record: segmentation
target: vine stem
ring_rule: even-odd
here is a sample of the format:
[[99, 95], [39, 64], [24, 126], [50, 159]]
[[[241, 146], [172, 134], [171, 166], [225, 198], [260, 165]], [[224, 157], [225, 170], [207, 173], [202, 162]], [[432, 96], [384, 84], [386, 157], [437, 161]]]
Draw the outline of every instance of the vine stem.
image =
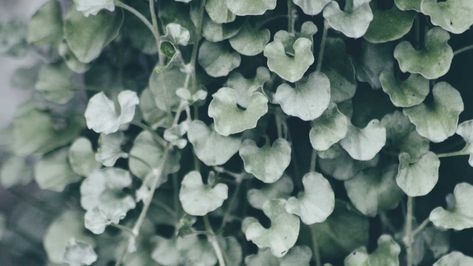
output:
[[315, 150], [312, 150], [310, 165], [310, 171], [313, 172], [315, 171], [317, 158], [317, 154]]
[[413, 229], [412, 236], [413, 237], [423, 230], [430, 222], [430, 220], [431, 219], [427, 218], [414, 230]]
[[404, 237], [403, 241], [406, 249], [406, 265], [408, 266], [412, 266], [413, 264], [413, 252], [412, 248], [413, 236], [412, 226], [413, 218], [414, 200], [413, 198], [408, 196], [407, 201], [407, 212], [405, 224], [405, 228]]
[[217, 257], [219, 265], [222, 266], [226, 266], [225, 260], [224, 258], [224, 254], [216, 236], [209, 221], [208, 216], [204, 216], [203, 218], [205, 227], [207, 232], [208, 232], [207, 236], [208, 240], [211, 244]]
[[444, 153], [437, 154], [437, 155], [439, 158], [443, 158], [459, 156], [463, 156], [471, 154], [467, 151], [468, 150], [463, 149], [462, 150], [454, 152]]
[[316, 69], [317, 72], [320, 72], [322, 67], [323, 59], [325, 51], [325, 46], [327, 37], [327, 33], [329, 28], [328, 22], [324, 21], [324, 25], [322, 35], [321, 44], [320, 42], [320, 47]]
[[471, 45], [469, 45], [465, 47], [459, 49], [455, 51], [454, 52], [454, 56], [458, 55], [462, 53], [473, 49], [473, 44]]
[[318, 243], [316, 239], [315, 234], [316, 233], [312, 226], [309, 226], [309, 227], [311, 234], [312, 249], [314, 254], [315, 265], [317, 266], [321, 266], [322, 265], [321, 260], [320, 252]]
[[159, 31], [158, 22], [155, 10], [155, 0], [149, 0], [149, 9], [151, 17], [153, 32], [154, 32], [153, 35], [157, 36], [156, 42], [158, 53], [158, 59], [159, 59], [158, 63], [159, 65], [163, 65], [165, 56], [162, 52], [160, 48], [160, 35], [161, 35]]
[[295, 24], [295, 18], [293, 12], [293, 0], [287, 0], [288, 18], [288, 32], [292, 33], [294, 32]]

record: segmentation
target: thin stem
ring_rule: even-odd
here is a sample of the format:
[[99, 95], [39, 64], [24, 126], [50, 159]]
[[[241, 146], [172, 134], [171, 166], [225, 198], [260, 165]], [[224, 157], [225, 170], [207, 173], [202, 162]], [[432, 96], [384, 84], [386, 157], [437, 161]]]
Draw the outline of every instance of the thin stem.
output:
[[293, 33], [294, 31], [295, 24], [295, 20], [293, 10], [293, 0], [287, 0], [288, 18], [288, 32]]
[[323, 59], [325, 50], [325, 46], [327, 37], [327, 33], [329, 28], [328, 22], [324, 21], [324, 25], [322, 35], [322, 37], [319, 50], [318, 60], [316, 68], [317, 73], [318, 71], [319, 73], [322, 67]]
[[131, 229], [125, 226], [118, 224], [111, 224], [112, 227], [119, 229], [119, 230], [124, 232], [128, 234], [129, 236], [133, 236], [134, 238], [134, 234]]
[[429, 217], [428, 219], [427, 217], [414, 231], [413, 229], [412, 236], [413, 237], [423, 230], [425, 227], [429, 225], [430, 221]]
[[153, 170], [153, 167], [147, 162], [143, 159], [130, 153], [129, 152], [128, 157], [129, 159], [133, 159], [138, 161], [145, 165], [145, 166], [151, 170]]
[[465, 47], [459, 49], [455, 51], [454, 52], [454, 56], [458, 55], [462, 53], [473, 49], [473, 44], [471, 45], [469, 45]]
[[412, 244], [413, 240], [412, 227], [413, 217], [414, 199], [413, 198], [408, 196], [407, 201], [407, 212], [405, 224], [405, 228], [404, 237], [403, 241], [406, 249], [406, 260], [407, 266], [412, 266], [413, 264], [413, 253]]
[[213, 230], [209, 221], [208, 216], [204, 216], [203, 218], [205, 227], [208, 232], [207, 236], [208, 240], [211, 244], [217, 257], [219, 265], [221, 266], [225, 266], [226, 265], [223, 251]]
[[241, 182], [239, 182], [236, 187], [231, 199], [230, 200], [226, 210], [224, 214], [222, 219], [222, 223], [219, 229], [220, 232], [222, 232], [225, 226], [228, 221], [232, 210], [237, 198], [241, 186]]
[[158, 22], [156, 14], [155, 5], [155, 0], [149, 0], [149, 10], [150, 12], [153, 29], [154, 35], [157, 36], [156, 45], [157, 45], [158, 57], [158, 64], [160, 65], [164, 65], [165, 57], [160, 48], [160, 37], [161, 35], [159, 31]]
[[310, 165], [310, 171], [313, 172], [315, 171], [316, 166], [317, 154], [315, 150], [312, 150]]
[[445, 153], [441, 153], [436, 155], [440, 158], [444, 158], [448, 157], [463, 156], [471, 154], [468, 151], [464, 150], [460, 150], [460, 151]]
[[275, 15], [277, 16], [272, 16], [266, 19], [255, 25], [256, 26], [254, 27], [259, 29], [266, 24], [275, 20], [283, 18], [288, 18], [288, 15]]
[[322, 266], [320, 253], [319, 246], [317, 240], [315, 236], [315, 229], [311, 226], [309, 226], [309, 227], [311, 234], [312, 249], [313, 251], [315, 263], [316, 266]]
[[159, 43], [159, 35], [157, 35], [153, 27], [153, 26], [146, 17], [137, 10], [134, 8], [118, 0], [116, 0], [115, 3], [116, 6], [121, 8], [131, 13], [137, 17], [152, 33], [157, 43], [158, 45]]
[[280, 118], [278, 114], [276, 112], [275, 116], [274, 114], [275, 122], [277, 130], [277, 134], [278, 138], [282, 138], [282, 130]]
[[115, 266], [120, 266], [127, 253], [126, 250], [127, 252], [127, 245], [124, 243], [122, 243], [123, 246], [118, 258], [115, 263]]

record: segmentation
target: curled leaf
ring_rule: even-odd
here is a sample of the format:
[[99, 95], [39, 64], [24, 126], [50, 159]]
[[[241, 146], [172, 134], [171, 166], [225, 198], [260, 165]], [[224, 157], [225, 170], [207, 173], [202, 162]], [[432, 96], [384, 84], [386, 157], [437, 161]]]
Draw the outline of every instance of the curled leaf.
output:
[[121, 158], [128, 158], [128, 154], [122, 150], [122, 146], [125, 141], [125, 135], [121, 132], [117, 132], [109, 135], [101, 134], [98, 141], [98, 147], [97, 151], [95, 155], [95, 160], [108, 167], [115, 165], [116, 161]]
[[78, 240], [73, 238], [67, 244], [64, 256], [64, 261], [70, 266], [75, 266], [90, 265], [97, 260], [97, 255], [94, 250], [92, 244]]
[[460, 135], [466, 143], [465, 148], [462, 150], [467, 151], [470, 153], [469, 162], [470, 166], [473, 166], [473, 120], [467, 120], [469, 121], [465, 121], [460, 124], [459, 124], [457, 129], [456, 134]]
[[378, 240], [378, 245], [377, 249], [370, 254], [367, 253], [366, 247], [359, 248], [352, 253], [345, 259], [344, 264], [346, 266], [357, 266], [374, 265], [397, 266], [399, 265], [399, 256], [401, 252], [401, 247], [394, 240], [390, 235], [381, 235]]
[[215, 43], [204, 41], [200, 46], [199, 50], [198, 59], [199, 64], [203, 67], [207, 74], [212, 77], [220, 77], [227, 76], [231, 71], [239, 66], [241, 61], [241, 58], [239, 54], [232, 51], [222, 43]]
[[383, 91], [388, 94], [392, 103], [397, 107], [411, 107], [422, 103], [429, 93], [430, 89], [428, 80], [417, 74], [410, 74], [408, 78], [404, 80], [401, 80], [396, 77], [393, 69], [387, 67], [381, 74], [379, 78]]

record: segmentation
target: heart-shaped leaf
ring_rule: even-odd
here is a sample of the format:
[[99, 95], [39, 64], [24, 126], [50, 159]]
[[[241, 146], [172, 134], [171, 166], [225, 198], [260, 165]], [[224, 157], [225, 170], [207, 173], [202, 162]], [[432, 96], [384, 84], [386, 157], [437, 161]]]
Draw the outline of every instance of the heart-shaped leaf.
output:
[[238, 152], [240, 146], [241, 140], [235, 137], [227, 137], [219, 135], [214, 129], [213, 126], [207, 127], [204, 122], [197, 120], [191, 122], [187, 134], [189, 140], [192, 144], [197, 157], [208, 166], [212, 166], [221, 165], [227, 162], [234, 154]]
[[199, 64], [203, 67], [207, 74], [212, 77], [220, 77], [227, 76], [231, 71], [239, 66], [241, 61], [241, 58], [239, 54], [232, 51], [227, 46], [222, 43], [215, 43], [204, 41], [201, 45], [199, 49], [198, 60]]
[[409, 32], [412, 26], [414, 20], [415, 14], [414, 12], [404, 12], [400, 10], [394, 5], [388, 9], [384, 9], [380, 7], [378, 1], [371, 1], [370, 6], [373, 11], [373, 20], [370, 24], [368, 29], [364, 37], [366, 40], [372, 43], [383, 43], [399, 39], [405, 35]]
[[186, 75], [176, 66], [172, 65], [165, 68], [155, 69], [151, 75], [149, 79], [149, 88], [150, 92], [153, 97], [156, 106], [163, 111], [174, 111], [178, 106], [180, 102], [180, 98], [176, 95], [177, 89], [185, 87], [185, 78], [182, 78]]
[[122, 25], [124, 16], [122, 12], [117, 12], [113, 13], [107, 12], [99, 12], [96, 16], [86, 17], [81, 13], [74, 9], [70, 9], [69, 13], [66, 15], [64, 23], [64, 36], [71, 50], [80, 62], [89, 63], [98, 57], [104, 48], [116, 38]]
[[281, 84], [274, 95], [274, 102], [279, 103], [284, 112], [289, 115], [298, 117], [306, 121], [313, 120], [321, 116], [324, 111], [328, 108], [330, 101], [330, 81], [322, 72], [314, 72], [295, 83], [295, 87], [285, 83]]
[[73, 171], [77, 174], [81, 176], [87, 176], [100, 167], [100, 166], [95, 159], [95, 154], [94, 154], [90, 140], [84, 137], [79, 137], [81, 138], [76, 139], [70, 147], [68, 153], [68, 160]]
[[267, 10], [271, 10], [276, 8], [277, 0], [222, 0], [225, 1], [228, 8], [231, 12], [239, 16], [260, 15], [264, 14]]
[[80, 177], [74, 173], [70, 166], [67, 158], [68, 150], [66, 147], [61, 149], [50, 153], [39, 160], [34, 167], [34, 176], [37, 183], [40, 188], [54, 191], [59, 192], [63, 191], [65, 187], [69, 184], [79, 181]]
[[123, 189], [131, 186], [132, 180], [129, 172], [119, 168], [103, 168], [95, 171], [86, 178], [82, 183], [80, 187], [81, 199], [80, 198], [81, 206], [87, 211], [85, 215], [85, 227], [95, 234], [100, 234], [104, 232], [106, 226], [110, 224], [118, 224], [126, 215], [128, 211], [135, 208], [136, 204], [133, 197], [123, 192]]
[[62, 18], [61, 11], [61, 7], [59, 2], [55, 0], [49, 0], [42, 5], [35, 13], [31, 19], [28, 28], [27, 42], [39, 45], [50, 44], [56, 44], [60, 42], [62, 38], [63, 30]]
[[[143, 118], [150, 126], [150, 127], [154, 129], [160, 127], [169, 128], [172, 124], [172, 116], [168, 113], [159, 108], [158, 107], [155, 98], [153, 94], [149, 88], [143, 90], [140, 96], [140, 108]], [[156, 97], [160, 99], [161, 102], [162, 97]]]
[[354, 177], [344, 183], [349, 198], [356, 208], [365, 215], [373, 217], [381, 210], [387, 210], [395, 208], [399, 203], [403, 195], [401, 190], [396, 186], [395, 179], [397, 172], [397, 165], [390, 165], [386, 167], [376, 167], [363, 170]]
[[425, 45], [421, 50], [416, 50], [409, 42], [405, 41], [402, 42], [397, 45], [394, 51], [394, 56], [398, 62], [400, 69], [404, 72], [415, 73], [420, 74], [427, 79], [436, 79], [446, 74], [450, 68], [453, 57], [453, 49], [449, 46], [448, 41], [450, 38], [449, 33], [438, 27], [436, 27], [429, 30], [425, 35]]
[[471, 196], [473, 192], [473, 186], [467, 183], [460, 183], [455, 186], [454, 193], [447, 198], [448, 208], [438, 207], [433, 210], [430, 214], [429, 218], [432, 223], [437, 227], [444, 229], [453, 229], [458, 231], [466, 229], [473, 228], [473, 207], [472, 200]]
[[286, 200], [277, 199], [266, 202], [263, 207], [263, 212], [271, 221], [271, 226], [268, 228], [263, 227], [256, 218], [250, 217], [245, 218], [242, 223], [242, 229], [245, 234], [246, 238], [254, 243], [261, 249], [266, 248], [270, 248], [273, 255], [279, 258], [285, 255], [291, 247], [293, 247], [297, 240], [299, 234], [300, 222], [297, 216], [290, 214], [285, 211]]
[[401, 189], [410, 197], [415, 197], [427, 195], [434, 187], [437, 183], [439, 175], [440, 160], [438, 158], [435, 153], [429, 152], [420, 157], [418, 161], [412, 162], [412, 158], [406, 153], [401, 153], [399, 156], [399, 164], [398, 173], [396, 177], [396, 182]]
[[[300, 37], [296, 39], [287, 32], [285, 31], [280, 31], [275, 34], [273, 41], [266, 45], [264, 49], [264, 55], [267, 59], [268, 68], [282, 78], [290, 82], [295, 82], [301, 79], [310, 66], [314, 63], [314, 57], [312, 51], [312, 41], [309, 39], [304, 37]], [[286, 49], [292, 50], [290, 54], [287, 53]]]
[[90, 15], [96, 16], [101, 10], [108, 10], [113, 12], [115, 8], [115, 5], [113, 0], [74, 0], [74, 3], [78, 11], [81, 12], [87, 17]]
[[423, 0], [421, 4], [421, 12], [426, 15], [430, 17], [433, 25], [439, 26], [448, 31], [456, 34], [460, 34], [464, 32], [470, 28], [473, 24], [473, 19], [470, 15], [473, 10], [473, 2], [466, 0], [447, 0], [443, 1], [431, 0]]
[[304, 224], [309, 224], [320, 223], [326, 220], [328, 216], [332, 213], [335, 207], [335, 195], [329, 182], [321, 174], [314, 172], [309, 172], [303, 176], [302, 181], [304, 188], [304, 192], [300, 192], [297, 197], [292, 197], [288, 199], [286, 206], [286, 211], [299, 216]]
[[473, 257], [467, 256], [462, 253], [457, 251], [453, 251], [439, 259], [438, 261], [433, 264], [433, 266], [467, 266], [473, 264]]
[[366, 161], [373, 159], [376, 155], [384, 146], [386, 142], [386, 129], [380, 124], [379, 120], [374, 120], [370, 121], [365, 128], [358, 128], [353, 125], [349, 125], [348, 132], [345, 138], [341, 140], [340, 144], [350, 155], [353, 159], [357, 160]]
[[117, 102], [120, 108], [117, 110], [115, 103], [102, 92], [98, 93], [91, 97], [85, 111], [85, 116], [88, 128], [93, 130], [98, 133], [109, 134], [116, 132], [123, 127], [126, 127], [132, 121], [135, 114], [135, 108], [139, 103], [139, 99], [135, 91], [124, 90], [119, 93], [117, 97]]
[[241, 148], [240, 146], [239, 154], [244, 163], [245, 171], [252, 174], [260, 180], [266, 183], [273, 183], [280, 179], [286, 169], [289, 165], [291, 160], [291, 145], [284, 139], [281, 138], [274, 141], [272, 145], [267, 144], [260, 148], [256, 144], [253, 140], [247, 139], [243, 142]]
[[179, 198], [185, 212], [191, 215], [198, 216], [203, 216], [210, 212], [214, 211], [219, 208], [228, 197], [228, 186], [224, 184], [217, 184], [214, 186], [204, 184], [200, 173], [196, 171], [192, 171], [185, 175], [181, 183], [181, 188], [179, 192]]
[[456, 89], [446, 82], [438, 82], [434, 87], [432, 91], [433, 95], [433, 101], [405, 109], [404, 112], [415, 126], [418, 133], [422, 136], [436, 143], [443, 141], [454, 134], [458, 123], [460, 113], [464, 110], [463, 102], [460, 94]]
[[231, 38], [238, 34], [240, 30], [241, 25], [237, 22], [223, 24], [219, 24], [214, 22], [210, 19], [208, 17], [204, 17], [202, 32], [202, 36], [207, 40], [211, 42], [220, 42]]
[[377, 243], [378, 245], [377, 249], [370, 254], [367, 253], [366, 247], [359, 248], [354, 251], [345, 259], [344, 264], [346, 266], [362, 266], [375, 265], [392, 266], [396, 266], [400, 265], [399, 258], [401, 251], [401, 247], [394, 240], [390, 235], [384, 235], [380, 236]]
[[323, 9], [330, 1], [331, 0], [293, 0], [294, 4], [295, 4], [300, 7], [305, 14], [313, 16], [319, 14]]
[[360, 54], [355, 58], [356, 75], [358, 80], [360, 81], [369, 83], [372, 88], [381, 88], [381, 84], [379, 78], [381, 73], [387, 68], [392, 67], [394, 63], [393, 54], [393, 48], [390, 43], [384, 44], [372, 44], [365, 41], [362, 45]]
[[216, 23], [226, 23], [233, 22], [236, 18], [235, 14], [232, 13], [227, 7], [226, 1], [218, 0], [207, 0], [205, 3], [205, 9], [209, 17]]
[[98, 146], [97, 151], [95, 155], [95, 160], [108, 167], [115, 165], [116, 161], [121, 158], [128, 158], [128, 154], [122, 150], [122, 146], [126, 140], [125, 135], [121, 132], [117, 132], [109, 135], [101, 134], [98, 141]]
[[68, 102], [74, 96], [74, 92], [77, 90], [77, 86], [72, 82], [73, 74], [68, 68], [65, 64], [58, 63], [54, 64], [48, 65], [43, 65], [40, 69], [38, 75], [38, 79], [35, 85], [35, 89], [40, 92], [43, 97], [47, 100], [59, 104], [64, 104]]
[[254, 56], [261, 53], [264, 49], [266, 45], [270, 40], [271, 35], [269, 30], [255, 26], [250, 25], [248, 22], [243, 25], [238, 34], [233, 37], [229, 40], [230, 44], [234, 50], [243, 55], [248, 56]]
[[368, 1], [352, 1], [352, 7], [347, 10], [341, 10], [339, 5], [336, 1], [332, 1], [324, 8], [323, 17], [327, 20], [328, 25], [338, 31], [342, 32], [346, 36], [352, 38], [358, 38], [363, 36], [367, 31], [371, 21], [373, 20], [373, 14]]
[[252, 92], [248, 91], [249, 95], [249, 101], [246, 106], [239, 105], [239, 101], [241, 98], [240, 93], [238, 90], [228, 87], [223, 87], [213, 94], [213, 98], [208, 107], [208, 113], [209, 117], [213, 118], [215, 123], [215, 130], [221, 135], [226, 136], [244, 131], [256, 127], [258, 121], [268, 110], [267, 104], [268, 100], [265, 95], [257, 91]]
[[281, 199], [279, 198], [285, 199], [289, 197], [293, 190], [294, 186], [291, 178], [287, 176], [283, 176], [278, 180], [274, 183], [266, 184], [260, 189], [250, 189], [247, 193], [247, 199], [251, 206], [257, 209], [261, 209], [267, 201], [274, 199]]
[[458, 127], [456, 133], [462, 137], [466, 144], [463, 150], [463, 151], [467, 151], [470, 153], [469, 162], [470, 166], [473, 166], [473, 120], [467, 120], [469, 121], [465, 121], [458, 125]]
[[311, 129], [309, 133], [309, 138], [313, 148], [318, 151], [325, 151], [345, 137], [348, 131], [349, 122], [347, 117], [340, 112], [335, 104], [331, 103], [326, 111], [320, 117], [313, 121]]
[[379, 78], [383, 91], [388, 94], [392, 103], [397, 107], [411, 107], [422, 103], [429, 93], [430, 89], [428, 80], [417, 74], [410, 74], [408, 78], [404, 80], [401, 80], [396, 77], [393, 69], [387, 67], [381, 74]]

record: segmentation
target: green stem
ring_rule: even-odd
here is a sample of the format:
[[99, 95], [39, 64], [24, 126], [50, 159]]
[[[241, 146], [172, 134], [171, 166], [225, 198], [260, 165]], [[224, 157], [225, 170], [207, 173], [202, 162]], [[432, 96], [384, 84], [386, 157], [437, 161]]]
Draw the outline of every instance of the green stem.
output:
[[403, 241], [406, 249], [406, 265], [408, 266], [412, 266], [413, 264], [413, 253], [412, 244], [413, 240], [412, 227], [414, 207], [414, 200], [413, 198], [408, 196], [407, 201], [407, 212], [405, 224], [404, 237]]
[[315, 236], [315, 229], [311, 226], [309, 226], [309, 227], [311, 234], [312, 249], [313, 251], [315, 263], [316, 266], [322, 266], [320, 253], [319, 246], [317, 240]]
[[437, 154], [437, 155], [439, 158], [443, 158], [459, 156], [465, 156], [471, 154], [466, 150], [465, 149], [458, 151], [454, 152], [444, 153]]
[[224, 214], [222, 219], [222, 223], [219, 229], [219, 232], [222, 232], [225, 226], [228, 221], [232, 210], [238, 196], [240, 190], [241, 184], [241, 182], [238, 182], [234, 192], [233, 193], [232, 197], [230, 200], [226, 210]]
[[287, 0], [288, 18], [288, 32], [293, 33], [294, 31], [295, 23], [295, 19], [293, 11], [293, 0]]
[[315, 171], [316, 166], [317, 154], [315, 150], [312, 150], [310, 165], [310, 171], [313, 172]]
[[219, 265], [221, 266], [225, 266], [226, 265], [224, 257], [224, 253], [213, 230], [209, 221], [208, 216], [204, 216], [203, 218], [205, 227], [207, 232], [208, 232], [207, 236], [208, 240], [212, 246], [217, 257]]
[[461, 48], [455, 51], [454, 52], [454, 56], [456, 56], [462, 53], [473, 49], [473, 45], [468, 45], [468, 46]]
[[146, 17], [137, 10], [134, 8], [118, 0], [116, 0], [115, 3], [116, 6], [121, 8], [131, 13], [137, 17], [151, 32], [153, 35], [158, 46], [159, 48], [159, 39], [160, 37], [158, 33], [154, 30], [153, 26]]
[[324, 25], [322, 35], [322, 37], [319, 50], [318, 60], [316, 68], [316, 71], [319, 72], [321, 71], [323, 60], [325, 50], [325, 46], [327, 37], [327, 33], [329, 28], [328, 22], [324, 21]]
[[427, 217], [414, 231], [413, 229], [412, 236], [413, 237], [423, 230], [425, 227], [429, 225], [430, 221], [429, 217], [428, 219]]
[[275, 20], [284, 18], [288, 18], [288, 15], [277, 15], [269, 17], [268, 18], [262, 21], [254, 26], [255, 28], [259, 29], [266, 24]]

